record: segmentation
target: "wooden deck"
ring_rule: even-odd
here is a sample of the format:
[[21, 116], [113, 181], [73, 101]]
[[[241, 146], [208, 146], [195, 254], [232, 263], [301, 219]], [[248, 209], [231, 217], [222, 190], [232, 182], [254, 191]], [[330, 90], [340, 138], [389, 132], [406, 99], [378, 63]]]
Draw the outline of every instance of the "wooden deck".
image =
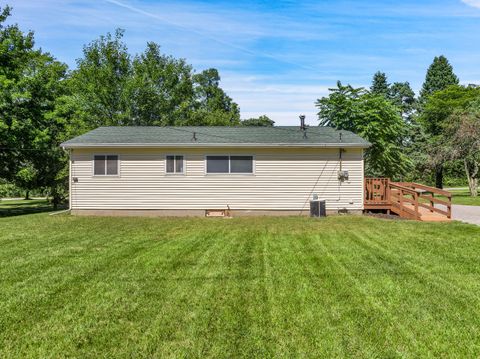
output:
[[[411, 182], [392, 182], [387, 178], [365, 178], [365, 189], [364, 210], [386, 210], [388, 214], [392, 212], [403, 218], [425, 221], [451, 221], [451, 193], [443, 190]], [[435, 197], [436, 194], [446, 198], [446, 200]]]

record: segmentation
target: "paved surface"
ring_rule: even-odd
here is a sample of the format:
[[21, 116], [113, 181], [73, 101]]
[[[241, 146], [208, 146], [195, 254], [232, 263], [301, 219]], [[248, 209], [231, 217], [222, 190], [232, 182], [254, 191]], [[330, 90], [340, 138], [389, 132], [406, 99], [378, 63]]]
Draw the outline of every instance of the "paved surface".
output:
[[452, 205], [452, 219], [474, 224], [480, 225], [480, 206], [457, 205]]

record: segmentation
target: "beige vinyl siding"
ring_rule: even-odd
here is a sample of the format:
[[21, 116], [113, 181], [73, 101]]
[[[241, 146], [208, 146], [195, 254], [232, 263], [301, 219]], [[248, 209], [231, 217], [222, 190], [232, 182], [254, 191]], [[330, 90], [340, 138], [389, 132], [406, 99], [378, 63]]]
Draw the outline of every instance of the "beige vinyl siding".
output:
[[[329, 210], [341, 209], [358, 210], [363, 208], [363, 160], [362, 149], [348, 149], [343, 154], [343, 170], [349, 170], [349, 180], [340, 183], [337, 178], [337, 172], [340, 168], [338, 149], [279, 148], [275, 149], [260, 148], [256, 149], [213, 149], [160, 148], [154, 149], [73, 149], [71, 155], [71, 176], [79, 181], [71, 183], [71, 209], [220, 209], [229, 207], [234, 210], [298, 210], [308, 208], [308, 203], [303, 207], [312, 192], [317, 193], [321, 199], [325, 199]], [[254, 174], [205, 174], [205, 159], [207, 155], [221, 155], [231, 155], [241, 154], [254, 156]], [[93, 176], [93, 154], [119, 154], [119, 176]], [[167, 155], [184, 155], [184, 174], [167, 174], [165, 163]]]

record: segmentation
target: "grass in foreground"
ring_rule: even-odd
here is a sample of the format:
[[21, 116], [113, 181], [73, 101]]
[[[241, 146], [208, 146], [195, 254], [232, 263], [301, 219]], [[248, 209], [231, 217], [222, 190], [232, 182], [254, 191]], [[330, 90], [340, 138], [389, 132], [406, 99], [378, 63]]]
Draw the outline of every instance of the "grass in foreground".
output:
[[95, 218], [35, 214], [0, 219], [0, 357], [297, 357], [480, 357], [480, 266], [480, 228], [458, 223], [433, 224], [349, 216], [317, 220], [305, 218], [164, 219], [130, 218]]

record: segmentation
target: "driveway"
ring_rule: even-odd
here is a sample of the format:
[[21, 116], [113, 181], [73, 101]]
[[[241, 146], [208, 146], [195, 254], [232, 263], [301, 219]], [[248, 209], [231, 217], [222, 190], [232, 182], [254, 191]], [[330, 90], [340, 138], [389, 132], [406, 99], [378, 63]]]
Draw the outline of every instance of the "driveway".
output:
[[478, 225], [480, 225], [480, 206], [457, 205], [452, 205], [452, 219]]

